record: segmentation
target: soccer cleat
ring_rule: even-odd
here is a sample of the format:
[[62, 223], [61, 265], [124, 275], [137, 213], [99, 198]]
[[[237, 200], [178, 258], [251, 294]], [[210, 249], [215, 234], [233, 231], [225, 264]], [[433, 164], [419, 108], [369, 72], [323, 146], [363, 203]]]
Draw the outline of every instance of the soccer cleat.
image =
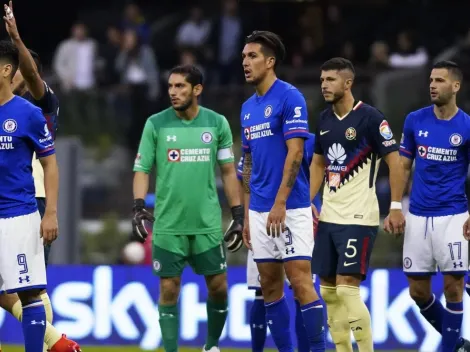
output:
[[202, 352], [220, 352], [220, 350], [217, 346], [213, 346], [211, 349], [207, 350], [206, 350], [204, 345]]
[[80, 347], [75, 341], [68, 339], [67, 339], [65, 334], [63, 334], [60, 340], [56, 342], [53, 346], [49, 351], [52, 352], [81, 352], [81, 348]]
[[470, 352], [470, 341], [467, 340], [461, 337], [460, 337], [455, 349], [455, 352]]

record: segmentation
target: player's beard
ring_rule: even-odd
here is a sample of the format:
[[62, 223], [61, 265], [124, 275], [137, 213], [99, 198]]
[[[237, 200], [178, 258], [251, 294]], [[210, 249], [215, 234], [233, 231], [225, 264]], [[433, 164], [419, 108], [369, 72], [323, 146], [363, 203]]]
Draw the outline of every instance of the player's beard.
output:
[[332, 99], [328, 101], [326, 102], [330, 104], [335, 104], [341, 100], [344, 96], [344, 92], [336, 92], [331, 94], [333, 94], [333, 95]]
[[451, 100], [452, 96], [452, 92], [444, 92], [438, 94], [437, 98], [431, 99], [431, 102], [438, 107], [440, 107], [448, 104]]
[[185, 111], [191, 106], [192, 102], [192, 97], [189, 97], [188, 99], [179, 106], [173, 106], [173, 108], [177, 111]]

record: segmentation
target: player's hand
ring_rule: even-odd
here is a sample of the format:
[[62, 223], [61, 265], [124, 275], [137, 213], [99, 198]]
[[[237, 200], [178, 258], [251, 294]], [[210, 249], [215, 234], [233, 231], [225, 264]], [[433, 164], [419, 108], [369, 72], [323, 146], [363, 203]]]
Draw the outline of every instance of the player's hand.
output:
[[388, 214], [384, 220], [383, 227], [384, 225], [384, 231], [388, 233], [392, 233], [392, 232], [390, 225], [389, 216]]
[[232, 216], [232, 220], [227, 230], [224, 235], [224, 241], [226, 242], [227, 248], [230, 252], [235, 252], [239, 250], [243, 244], [244, 216], [244, 210], [243, 206], [239, 205], [231, 208]]
[[[402, 212], [402, 210], [398, 209], [392, 209], [389, 214], [388, 217], [388, 226], [389, 230], [388, 232], [392, 233], [397, 236], [404, 234], [405, 224], [405, 218]], [[384, 226], [385, 228], [385, 223]]]
[[148, 221], [152, 223], [155, 221], [154, 216], [144, 208], [146, 202], [142, 199], [134, 199], [134, 205], [133, 209], [134, 215], [132, 221], [132, 226], [134, 234], [141, 243], [144, 243], [148, 235], [147, 229], [146, 229], [144, 221]]
[[275, 237], [279, 237], [282, 233], [286, 231], [285, 221], [286, 215], [286, 207], [285, 203], [277, 203], [275, 202], [268, 216], [267, 222], [266, 229], [268, 236]]
[[252, 250], [251, 239], [249, 227], [249, 222], [247, 217], [246, 217], [244, 222], [244, 226], [242, 235], [243, 237], [243, 242], [246, 247], [250, 250]]
[[46, 211], [40, 225], [40, 236], [43, 240], [44, 245], [50, 244], [57, 239], [58, 235], [58, 222], [56, 213], [49, 213]]
[[12, 40], [17, 40], [20, 38], [15, 18], [13, 13], [13, 9], [12, 0], [11, 2], [10, 0], [9, 5], [4, 4], [4, 7], [5, 15], [3, 18], [5, 22], [6, 29], [9, 35]]
[[470, 216], [465, 222], [463, 226], [463, 234], [464, 238], [468, 241], [470, 241]]

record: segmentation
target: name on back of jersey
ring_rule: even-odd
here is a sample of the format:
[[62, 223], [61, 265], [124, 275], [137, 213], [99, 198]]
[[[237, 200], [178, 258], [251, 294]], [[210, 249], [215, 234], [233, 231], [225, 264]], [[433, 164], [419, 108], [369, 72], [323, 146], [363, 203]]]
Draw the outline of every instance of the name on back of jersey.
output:
[[168, 149], [167, 154], [169, 162], [210, 162], [211, 152], [211, 148], [192, 148], [190, 149]]
[[449, 162], [457, 161], [457, 157], [458, 149], [452, 149], [435, 147], [431, 146], [419, 145], [417, 148], [418, 154], [421, 158], [429, 160]]
[[259, 139], [260, 138], [272, 136], [274, 135], [271, 129], [271, 123], [269, 122], [265, 122], [267, 123], [263, 123], [244, 128], [244, 134], [246, 139], [249, 140]]

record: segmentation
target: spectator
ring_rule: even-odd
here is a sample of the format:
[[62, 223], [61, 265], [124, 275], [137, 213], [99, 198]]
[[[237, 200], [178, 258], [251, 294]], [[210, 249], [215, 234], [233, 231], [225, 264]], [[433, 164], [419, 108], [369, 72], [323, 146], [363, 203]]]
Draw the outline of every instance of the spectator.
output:
[[120, 47], [122, 38], [122, 34], [118, 28], [114, 26], [110, 26], [107, 30], [107, 42], [103, 45], [100, 46], [99, 54], [100, 60], [100, 70], [99, 81], [100, 85], [105, 86], [114, 85], [118, 84], [120, 80], [119, 73], [117, 72], [115, 62], [120, 50]]
[[369, 68], [376, 73], [386, 70], [390, 68], [389, 61], [389, 48], [387, 43], [383, 41], [376, 41], [371, 45], [370, 49]]
[[205, 45], [207, 40], [210, 33], [211, 24], [208, 20], [204, 18], [203, 10], [199, 7], [193, 7], [190, 12], [190, 18], [186, 21], [179, 27], [177, 35], [176, 42], [179, 47], [183, 47], [200, 48]]
[[125, 7], [124, 12], [124, 17], [122, 25], [124, 31], [129, 30], [133, 30], [136, 32], [140, 42], [143, 43], [148, 44], [150, 40], [150, 29], [145, 19], [139, 6], [134, 3], [130, 3]]
[[426, 51], [423, 47], [419, 47], [413, 37], [411, 33], [407, 31], [403, 31], [398, 34], [397, 39], [397, 50], [390, 55], [389, 63], [391, 67], [396, 68], [412, 68], [421, 67], [428, 63], [428, 55]]

